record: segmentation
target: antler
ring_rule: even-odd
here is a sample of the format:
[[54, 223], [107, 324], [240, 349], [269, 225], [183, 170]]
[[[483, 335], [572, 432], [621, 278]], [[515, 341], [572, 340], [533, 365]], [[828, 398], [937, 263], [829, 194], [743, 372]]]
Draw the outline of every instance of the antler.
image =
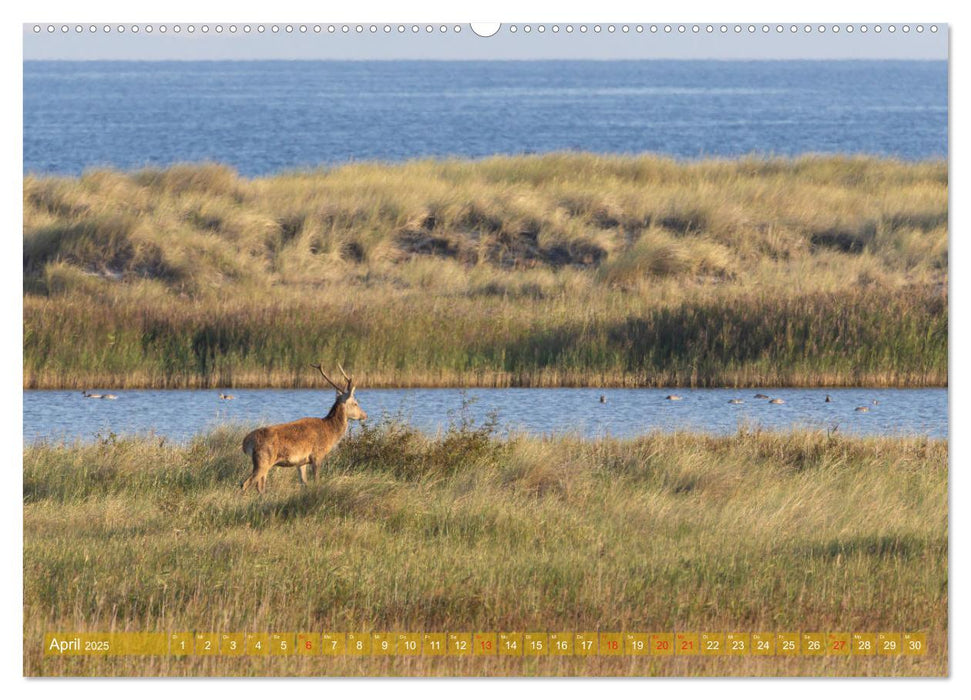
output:
[[347, 375], [340, 363], [338, 363], [338, 367], [341, 373], [347, 382], [347, 386], [346, 390], [349, 394], [353, 392], [353, 381], [350, 376]]
[[320, 364], [311, 364], [312, 367], [318, 370], [326, 381], [331, 384], [334, 389], [340, 393], [345, 393], [347, 389], [343, 389], [337, 385], [334, 381], [329, 378], [323, 370]]

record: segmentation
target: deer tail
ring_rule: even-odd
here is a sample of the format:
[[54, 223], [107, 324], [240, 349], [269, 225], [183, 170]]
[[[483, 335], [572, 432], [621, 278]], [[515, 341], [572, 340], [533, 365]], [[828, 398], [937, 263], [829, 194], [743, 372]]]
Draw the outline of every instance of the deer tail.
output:
[[244, 438], [242, 446], [242, 450], [247, 456], [252, 457], [255, 445], [255, 436], [252, 432]]

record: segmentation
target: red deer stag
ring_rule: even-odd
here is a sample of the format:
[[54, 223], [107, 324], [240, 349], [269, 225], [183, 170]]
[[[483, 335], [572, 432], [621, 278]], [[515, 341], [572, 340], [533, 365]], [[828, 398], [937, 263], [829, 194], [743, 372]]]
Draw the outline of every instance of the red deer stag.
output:
[[346, 432], [349, 420], [365, 420], [367, 415], [354, 396], [355, 387], [352, 379], [338, 366], [346, 381], [346, 386], [342, 388], [326, 375], [319, 364], [312, 365], [337, 392], [336, 400], [325, 418], [304, 418], [288, 423], [263, 427], [250, 432], [243, 440], [242, 451], [251, 457], [253, 464], [252, 474], [241, 484], [243, 493], [254, 482], [260, 494], [264, 493], [268, 473], [274, 466], [297, 467], [302, 485], [307, 485], [307, 466], [311, 466], [312, 476], [316, 480], [317, 469], [327, 454], [331, 452]]

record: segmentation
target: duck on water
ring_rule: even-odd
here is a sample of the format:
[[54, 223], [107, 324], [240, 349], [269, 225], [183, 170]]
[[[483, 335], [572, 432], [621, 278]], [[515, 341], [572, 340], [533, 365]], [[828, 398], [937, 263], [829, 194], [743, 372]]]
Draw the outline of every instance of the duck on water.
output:
[[106, 394], [95, 394], [89, 393], [83, 389], [82, 394], [84, 398], [97, 399], [101, 399], [114, 400], [118, 398], [116, 395], [108, 393]]

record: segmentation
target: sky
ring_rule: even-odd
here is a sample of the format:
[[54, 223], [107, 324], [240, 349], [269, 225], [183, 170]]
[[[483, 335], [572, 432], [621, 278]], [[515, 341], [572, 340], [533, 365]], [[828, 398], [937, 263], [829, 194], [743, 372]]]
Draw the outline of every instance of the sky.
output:
[[722, 24], [713, 24], [709, 34], [706, 24], [559, 24], [555, 34], [552, 24], [522, 24], [505, 24], [491, 37], [477, 36], [469, 24], [436, 25], [405, 25], [402, 33], [394, 23], [386, 34], [383, 24], [361, 24], [311, 24], [181, 23], [177, 34], [173, 23], [165, 24], [166, 33], [160, 33], [161, 24], [110, 24], [110, 32], [104, 32], [105, 24], [80, 26], [75, 24], [26, 23], [23, 27], [23, 60], [435, 60], [650, 59], [711, 59], [734, 60], [781, 59], [948, 59], [948, 25], [916, 24], [892, 24], [868, 25], [865, 34], [860, 23], [849, 24], [726, 24], [727, 32], [721, 32]]

